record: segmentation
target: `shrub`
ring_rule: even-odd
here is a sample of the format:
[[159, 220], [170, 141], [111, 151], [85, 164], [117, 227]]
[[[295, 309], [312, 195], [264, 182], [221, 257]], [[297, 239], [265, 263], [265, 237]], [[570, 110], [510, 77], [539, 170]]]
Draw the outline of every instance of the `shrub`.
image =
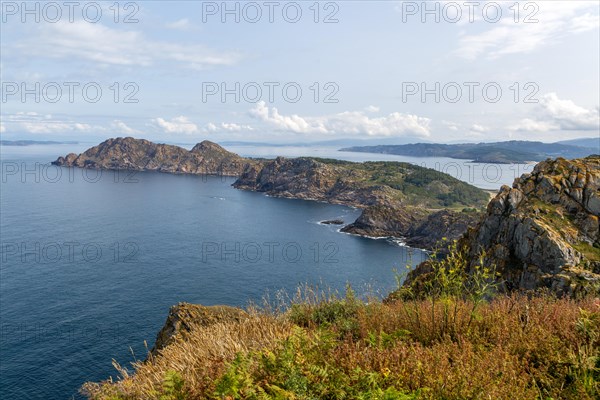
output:
[[181, 376], [178, 372], [170, 370], [166, 372], [165, 378], [163, 382], [163, 393], [160, 395], [159, 400], [185, 400], [187, 397], [186, 391], [184, 389], [184, 382]]

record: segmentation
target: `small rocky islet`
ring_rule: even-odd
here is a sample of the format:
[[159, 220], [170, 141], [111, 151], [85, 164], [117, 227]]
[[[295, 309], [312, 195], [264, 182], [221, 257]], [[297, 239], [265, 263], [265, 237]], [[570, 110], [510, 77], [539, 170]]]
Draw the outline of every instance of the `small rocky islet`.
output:
[[344, 221], [340, 219], [334, 219], [332, 220], [325, 220], [320, 222], [320, 224], [327, 225], [343, 225], [344, 223]]

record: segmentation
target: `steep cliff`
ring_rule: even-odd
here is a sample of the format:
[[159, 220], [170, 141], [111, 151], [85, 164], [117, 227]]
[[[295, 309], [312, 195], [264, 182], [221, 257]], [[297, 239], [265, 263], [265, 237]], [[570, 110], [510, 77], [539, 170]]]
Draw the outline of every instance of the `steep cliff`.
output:
[[202, 174], [218, 174], [228, 176], [238, 176], [248, 162], [252, 162], [226, 150], [220, 146], [209, 141], [204, 141], [196, 145], [190, 151], [174, 145], [158, 144], [142, 139], [126, 138], [109, 139], [79, 155], [72, 153], [64, 157], [59, 157], [54, 163], [54, 165], [96, 169], [116, 169], [146, 171], [155, 171], [173, 173]]
[[[373, 237], [401, 237], [407, 246], [432, 250], [441, 245], [444, 240], [450, 241], [460, 239], [468, 228], [476, 225], [482, 214], [476, 211], [463, 212], [446, 209], [431, 211], [416, 207], [406, 206], [395, 207], [383, 206], [372, 206], [365, 208], [356, 221], [342, 228], [343, 232]], [[439, 248], [440, 253], [445, 253], [445, 248]]]
[[[445, 240], [452, 241], [461, 238], [468, 228], [476, 226], [481, 218], [482, 214], [476, 211], [466, 211], [458, 212], [445, 209], [429, 214], [422, 223], [412, 226], [406, 234], [407, 239], [406, 244], [413, 247], [429, 249], [433, 249]], [[439, 252], [444, 253], [446, 249], [440, 248]]]
[[591, 156], [583, 159], [567, 160], [560, 158], [539, 163], [532, 172], [515, 180], [513, 187], [503, 186], [495, 198], [489, 203], [486, 214], [482, 221], [461, 240], [461, 245], [467, 247], [473, 261], [482, 250], [486, 255], [486, 263], [496, 267], [507, 289], [532, 289], [546, 287], [560, 294], [572, 295], [581, 291], [597, 290], [600, 283], [600, 238], [599, 227], [600, 205], [600, 156]]
[[405, 237], [417, 226], [421, 224], [427, 219], [429, 212], [423, 209], [412, 207], [391, 207], [387, 205], [378, 205], [365, 208], [355, 222], [342, 228], [343, 232], [356, 234], [365, 236], [378, 237], [390, 236]]

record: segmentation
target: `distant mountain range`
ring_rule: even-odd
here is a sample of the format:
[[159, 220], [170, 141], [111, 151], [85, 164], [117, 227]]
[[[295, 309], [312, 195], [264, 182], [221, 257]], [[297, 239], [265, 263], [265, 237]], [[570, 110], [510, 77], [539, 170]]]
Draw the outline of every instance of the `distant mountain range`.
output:
[[405, 137], [403, 138], [398, 138], [366, 139], [346, 138], [325, 140], [313, 141], [283, 142], [251, 141], [219, 141], [219, 144], [225, 146], [257, 146], [280, 147], [286, 147], [290, 146], [297, 147], [312, 147], [316, 146], [329, 147], [339, 147], [362, 146], [377, 142], [378, 145], [395, 144], [393, 145], [411, 143], [422, 139], [415, 137]]
[[46, 145], [67, 144], [77, 144], [80, 142], [72, 141], [47, 141], [25, 140], [0, 140], [0, 146], [18, 146], [41, 145]]
[[553, 143], [548, 143], [529, 141], [512, 141], [489, 143], [446, 144], [424, 143], [393, 145], [361, 146], [343, 148], [339, 151], [392, 154], [397, 155], [420, 157], [443, 157], [472, 160], [477, 162], [494, 163], [519, 163], [544, 160], [548, 158], [562, 157], [567, 158], [580, 158], [595, 154], [600, 154], [600, 138], [585, 138]]
[[582, 147], [600, 148], [600, 136], [599, 136], [595, 138], [583, 138], [561, 141], [557, 142], [557, 143]]

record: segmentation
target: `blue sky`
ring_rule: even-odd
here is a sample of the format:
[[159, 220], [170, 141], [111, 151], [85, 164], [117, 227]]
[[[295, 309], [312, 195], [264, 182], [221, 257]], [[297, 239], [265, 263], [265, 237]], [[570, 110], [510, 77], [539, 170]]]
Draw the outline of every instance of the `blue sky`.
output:
[[599, 135], [599, 1], [475, 2], [403, 2], [399, 1], [269, 2], [202, 2], [198, 1], [76, 2], [71, 10], [62, 3], [26, 3], [31, 13], [24, 13], [22, 2], [2, 2], [1, 49], [2, 108], [0, 129], [3, 139], [100, 141], [108, 137], [131, 136], [166, 142], [194, 143], [200, 140], [294, 142], [345, 139], [406, 142], [425, 141], [446, 142], [520, 139], [550, 141]]

